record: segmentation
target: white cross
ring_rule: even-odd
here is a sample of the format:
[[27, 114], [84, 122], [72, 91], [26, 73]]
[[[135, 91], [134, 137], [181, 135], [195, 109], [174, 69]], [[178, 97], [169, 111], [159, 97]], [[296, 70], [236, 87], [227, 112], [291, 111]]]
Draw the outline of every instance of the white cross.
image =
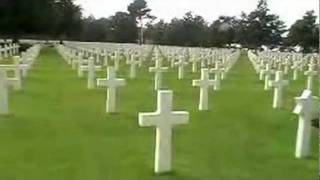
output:
[[213, 73], [215, 76], [215, 81], [214, 90], [220, 90], [221, 85], [221, 81], [222, 77], [221, 79], [222, 74], [224, 71], [224, 69], [222, 68], [220, 68], [220, 62], [216, 62], [215, 64], [215, 68], [210, 69], [210, 73]]
[[283, 80], [283, 72], [281, 71], [277, 71], [276, 74], [275, 80], [273, 81], [269, 81], [269, 86], [274, 87], [274, 93], [273, 104], [273, 108], [278, 108], [282, 106], [282, 97], [283, 89], [284, 87], [289, 85], [289, 81], [285, 80]]
[[[22, 58], [23, 57], [18, 56], [14, 56], [15, 65], [18, 66], [18, 67], [20, 70], [22, 74], [21, 75], [22, 77], [26, 77], [31, 65], [30, 62], [27, 61]], [[19, 71], [19, 73], [18, 76], [20, 73]]]
[[180, 56], [179, 61], [174, 64], [177, 66], [178, 66], [178, 79], [180, 79], [180, 80], [184, 78], [184, 73], [185, 65], [186, 67], [188, 63], [185, 61], [183, 56]]
[[15, 49], [15, 54], [18, 54], [19, 52], [19, 46], [20, 48], [19, 44], [16, 44]]
[[130, 64], [130, 79], [135, 79], [136, 77], [136, 69], [137, 67], [140, 63], [141, 62], [136, 60], [136, 56], [132, 54], [130, 57], [131, 57], [129, 62], [127, 63]]
[[286, 58], [284, 65], [284, 74], [287, 75], [289, 71], [289, 67], [290, 63], [288, 58]]
[[160, 51], [157, 47], [154, 52], [154, 57], [153, 57], [156, 61], [158, 61], [156, 60], [161, 61], [162, 64], [162, 59], [163, 61], [161, 54], [160, 55]]
[[173, 93], [172, 91], [167, 91], [159, 90], [157, 96], [157, 108], [156, 112], [150, 113], [139, 113], [139, 125], [143, 127], [156, 126], [156, 133], [155, 166], [155, 173], [161, 173], [170, 172], [172, 169], [171, 165], [172, 153], [172, 129], [174, 125], [185, 124], [189, 123], [189, 113], [184, 111], [172, 111], [172, 107]]
[[22, 87], [21, 75], [20, 58], [19, 56], [15, 56], [13, 57], [14, 61], [14, 64], [12, 65], [0, 65], [0, 69], [2, 69], [6, 72], [14, 72], [14, 76], [12, 77], [7, 78], [8, 85], [13, 87], [16, 90], [20, 90]]
[[154, 80], [155, 86], [155, 90], [157, 90], [161, 88], [162, 84], [162, 73], [166, 72], [168, 71], [168, 67], [161, 67], [161, 60], [156, 60], [156, 62], [155, 67], [151, 67], [149, 68], [149, 72], [154, 72], [155, 74]]
[[22, 77], [26, 77], [28, 72], [28, 70], [29, 70], [31, 65], [29, 64], [20, 64], [19, 66], [22, 73], [22, 75], [21, 73]]
[[13, 47], [12, 52], [12, 54], [15, 55], [17, 54], [17, 48], [18, 48], [17, 44], [13, 44], [12, 49]]
[[78, 77], [83, 77], [84, 75], [84, 70], [87, 70], [87, 66], [86, 65], [82, 65], [88, 60], [85, 60], [81, 57], [79, 57], [78, 62]]
[[293, 69], [293, 79], [294, 81], [298, 79], [299, 64], [299, 62], [298, 61], [294, 61], [292, 66], [291, 69]]
[[15, 53], [15, 44], [11, 44], [10, 48], [10, 52], [9, 50], [11, 56], [13, 56]]
[[176, 61], [176, 55], [174, 54], [172, 54], [168, 56], [168, 58], [170, 61], [170, 67], [173, 68], [174, 68]]
[[0, 69], [0, 114], [7, 114], [9, 113], [8, 100], [8, 85], [6, 73], [3, 69]]
[[313, 82], [313, 77], [317, 75], [317, 71], [314, 70], [315, 64], [309, 64], [308, 66], [309, 68], [307, 69], [309, 70], [304, 73], [307, 77], [308, 75], [307, 85], [307, 89], [312, 90]]
[[260, 70], [258, 71], [259, 73], [259, 80], [261, 80], [261, 82], [264, 78], [263, 69], [265, 66], [263, 61], [260, 61], [260, 63], [256, 65], [259, 66], [256, 68]]
[[141, 67], [142, 67], [144, 58], [144, 54], [143, 56], [142, 52], [138, 52], [138, 55], [137, 53], [139, 63], [138, 66]]
[[95, 61], [93, 57], [91, 56], [88, 61], [88, 67], [87, 65], [88, 74], [88, 78], [87, 87], [88, 89], [92, 89], [95, 88], [95, 77], [96, 79], [95, 74], [96, 70], [100, 70], [102, 69], [101, 66], [97, 66], [95, 65]]
[[116, 112], [116, 89], [119, 87], [124, 86], [126, 85], [126, 81], [123, 79], [117, 79], [116, 76], [116, 72], [114, 68], [115, 67], [108, 67], [107, 70], [107, 78], [105, 79], [97, 79], [97, 85], [100, 87], [107, 87], [107, 94], [106, 107], [106, 111], [107, 113], [111, 113]]
[[120, 58], [119, 51], [115, 51], [114, 54], [114, 56], [112, 56], [113, 62], [114, 60], [114, 65], [115, 71], [118, 71], [119, 70], [120, 62]]
[[199, 60], [196, 56], [197, 55], [193, 55], [191, 59], [192, 65], [192, 73], [196, 73], [197, 72], [197, 68]]
[[69, 64], [71, 64], [73, 59], [72, 54], [72, 50], [71, 49], [67, 49], [65, 52], [65, 57], [64, 57], [66, 62]]
[[71, 66], [72, 64], [72, 69], [76, 69], [77, 63], [79, 66], [80, 62], [80, 59], [82, 59], [83, 55], [80, 51], [79, 54], [78, 52], [76, 56], [75, 54], [75, 58], [74, 56]]
[[13, 56], [13, 44], [9, 44], [8, 47], [8, 51], [9, 57]]
[[[94, 64], [94, 60], [92, 56], [87, 60], [83, 60], [82, 58], [79, 59], [78, 74], [79, 77], [83, 77], [85, 71], [86, 72], [87, 70], [88, 74], [88, 86], [89, 89], [94, 88], [94, 85], [92, 86], [92, 83], [94, 83], [95, 75], [95, 71], [103, 69], [102, 68], [101, 66], [97, 66]], [[87, 65], [84, 65], [82, 64], [86, 62], [87, 62]], [[91, 84], [90, 87], [89, 84], [90, 84]]]
[[269, 87], [269, 83], [271, 76], [271, 75], [275, 73], [275, 71], [271, 69], [271, 65], [268, 63], [267, 65], [266, 63], [266, 68], [264, 70], [260, 70], [263, 72], [261, 72], [265, 77], [264, 76], [265, 80], [264, 78], [265, 83], [264, 86], [264, 90], [269, 90], [270, 86]]
[[207, 62], [206, 59], [208, 59], [208, 57], [204, 55], [203, 55], [200, 60], [201, 62], [201, 68], [205, 68], [207, 66]]
[[282, 70], [282, 64], [280, 60], [278, 63], [277, 61], [277, 65], [275, 66], [277, 66], [277, 70], [280, 71]]
[[228, 70], [224, 67], [224, 63], [222, 62], [217, 61], [215, 64], [215, 67], [220, 69], [224, 71], [221, 71], [221, 79], [223, 80], [225, 78], [225, 74], [227, 71]]
[[209, 77], [209, 69], [201, 69], [201, 79], [199, 80], [193, 80], [193, 86], [199, 86], [200, 88], [200, 95], [199, 106], [199, 110], [208, 110], [208, 89], [210, 86], [214, 86], [216, 84], [215, 81], [216, 80], [210, 80]]
[[111, 56], [110, 53], [106, 52], [105, 52], [103, 60], [103, 64], [104, 66], [108, 66], [109, 65], [109, 61]]
[[311, 146], [310, 141], [311, 135], [311, 131], [312, 125], [311, 127], [311, 122], [314, 117], [313, 116], [313, 106], [316, 99], [312, 96], [312, 94], [311, 90], [305, 90], [300, 97], [295, 98], [297, 104], [293, 112], [298, 115], [299, 115], [299, 122], [297, 134], [295, 154], [296, 158], [304, 158], [310, 156], [310, 148]]
[[6, 45], [4, 45], [4, 58], [8, 58], [8, 46]]
[[0, 60], [4, 59], [3, 58], [3, 54], [2, 56], [4, 50], [3, 49], [0, 45]]

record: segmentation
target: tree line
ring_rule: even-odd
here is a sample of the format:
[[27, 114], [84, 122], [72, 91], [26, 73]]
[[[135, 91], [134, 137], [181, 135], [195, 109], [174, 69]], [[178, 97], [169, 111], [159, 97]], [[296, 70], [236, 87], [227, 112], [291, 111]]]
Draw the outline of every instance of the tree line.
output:
[[319, 42], [319, 34], [318, 25], [316, 22], [317, 17], [314, 11], [307, 11], [304, 16], [297, 20], [291, 27], [287, 28], [278, 15], [272, 13], [269, 8], [266, 0], [259, 0], [256, 9], [249, 13], [242, 13], [240, 17], [230, 16], [221, 16], [216, 20], [209, 24], [202, 16], [188, 12], [181, 18], [174, 18], [170, 22], [166, 22], [160, 19], [157, 23], [153, 23], [156, 17], [151, 14], [151, 10], [148, 6], [146, 0], [134, 0], [128, 7], [126, 11], [120, 11], [109, 17], [97, 19], [92, 16], [87, 17], [83, 17], [81, 7], [70, 0], [1, 0], [0, 5], [0, 34], [2, 38], [12, 38], [16, 40], [20, 38], [35, 37], [43, 39], [63, 39], [83, 41], [115, 42], [120, 43], [151, 43], [165, 45], [190, 46], [213, 47], [222, 47], [229, 46], [233, 44], [240, 44], [244, 47], [253, 48], [257, 48], [263, 45], [270, 47], [291, 47], [299, 45], [307, 52], [317, 50]]

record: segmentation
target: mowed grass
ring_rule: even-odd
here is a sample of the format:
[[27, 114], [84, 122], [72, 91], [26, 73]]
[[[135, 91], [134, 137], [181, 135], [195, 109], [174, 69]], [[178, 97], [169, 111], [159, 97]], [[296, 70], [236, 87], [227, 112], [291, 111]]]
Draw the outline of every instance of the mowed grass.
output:
[[[24, 82], [22, 91], [18, 91], [10, 93], [10, 103], [11, 115], [0, 117], [0, 180], [7, 180], [193, 180], [281, 180], [285, 179], [296, 180], [312, 180], [317, 176], [318, 142], [315, 128], [312, 140], [312, 157], [305, 160], [298, 160], [294, 158], [294, 154], [297, 123], [297, 117], [291, 113], [294, 106], [293, 97], [300, 95], [305, 85], [304, 79], [292, 83], [287, 90], [285, 108], [278, 110], [272, 109], [272, 91], [263, 92], [263, 82], [260, 82], [246, 56], [242, 56], [223, 82], [221, 91], [216, 92], [210, 91], [210, 111], [201, 112], [197, 110], [198, 103], [199, 89], [191, 86], [192, 79], [199, 79], [199, 74], [188, 73], [185, 80], [178, 80], [176, 69], [164, 74], [164, 87], [174, 90], [174, 110], [185, 110], [190, 112], [190, 124], [174, 128], [173, 151], [174, 155], [173, 162], [174, 171], [169, 174], [158, 176], [153, 173], [155, 134], [155, 128], [142, 128], [138, 126], [138, 112], [153, 112], [156, 107], [156, 93], [153, 89], [153, 74], [148, 73], [146, 66], [139, 70], [137, 79], [133, 80], [127, 79], [127, 86], [118, 90], [118, 102], [119, 114], [105, 114], [105, 106], [106, 90], [102, 88], [91, 90], [86, 89], [86, 78], [78, 78], [76, 71], [71, 69], [53, 49], [46, 48], [42, 52], [32, 71]], [[129, 69], [127, 65], [122, 64], [118, 77], [128, 78]], [[106, 72], [99, 72], [98, 77], [104, 77]]]

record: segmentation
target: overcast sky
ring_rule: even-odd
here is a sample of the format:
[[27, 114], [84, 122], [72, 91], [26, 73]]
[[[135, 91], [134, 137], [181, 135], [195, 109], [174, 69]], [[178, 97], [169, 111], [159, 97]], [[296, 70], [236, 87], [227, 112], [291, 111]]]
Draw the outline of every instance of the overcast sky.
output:
[[[147, 0], [149, 6], [152, 10], [152, 14], [158, 17], [158, 19], [163, 19], [168, 22], [175, 17], [181, 18], [187, 11], [191, 11], [196, 14], [203, 16], [208, 22], [211, 22], [221, 15], [237, 16], [240, 15], [241, 11], [248, 12], [252, 11], [256, 7], [258, 0]], [[286, 22], [287, 26], [293, 24], [297, 19], [302, 17], [307, 10], [315, 10], [318, 14], [318, 0], [268, 0], [269, 5], [271, 12], [280, 15], [281, 19]], [[133, 0], [75, 0], [76, 3], [81, 5], [84, 11], [84, 16], [92, 15], [97, 18], [104, 17], [108, 17], [118, 11], [126, 11], [127, 7]]]

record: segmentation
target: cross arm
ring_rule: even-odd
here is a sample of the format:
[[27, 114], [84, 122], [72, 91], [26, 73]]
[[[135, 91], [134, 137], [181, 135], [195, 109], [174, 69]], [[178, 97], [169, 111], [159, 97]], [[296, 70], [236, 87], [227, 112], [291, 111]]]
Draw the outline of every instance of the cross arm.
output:
[[184, 111], [174, 111], [176, 112], [172, 112], [173, 118], [172, 116], [173, 120], [172, 118], [172, 124], [176, 125], [183, 124], [188, 124], [189, 122], [189, 113]]
[[139, 119], [138, 117], [139, 124], [141, 127], [145, 127], [156, 126], [158, 123], [160, 117], [159, 113], [154, 112], [152, 113], [139, 113]]
[[97, 81], [97, 86], [103, 87], [101, 86], [107, 86], [107, 84], [108, 80], [105, 78], [98, 78]]
[[116, 86], [125, 86], [126, 84], [126, 80], [124, 79], [116, 79], [116, 83], [115, 81]]
[[192, 86], [201, 86], [201, 80], [193, 80], [192, 82]]

